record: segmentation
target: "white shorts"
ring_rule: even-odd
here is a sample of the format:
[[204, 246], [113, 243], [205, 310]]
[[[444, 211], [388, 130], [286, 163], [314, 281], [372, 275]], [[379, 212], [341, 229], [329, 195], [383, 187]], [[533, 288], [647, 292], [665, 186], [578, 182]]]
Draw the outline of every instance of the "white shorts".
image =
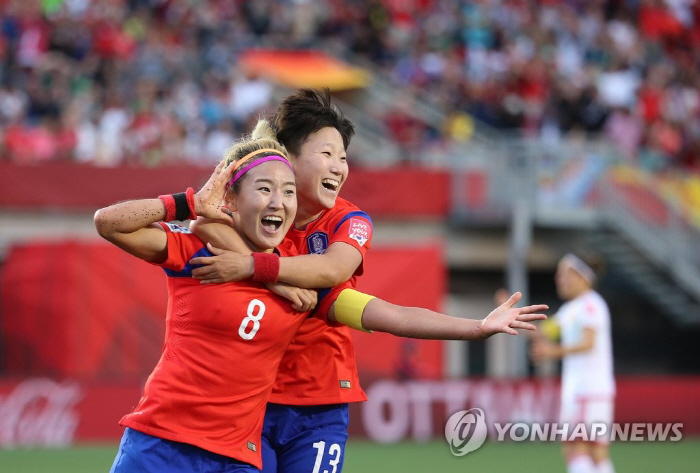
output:
[[577, 440], [588, 441], [603, 444], [609, 444], [613, 421], [614, 407], [614, 398], [611, 396], [591, 395], [593, 396], [578, 395], [576, 396], [566, 396], [561, 399], [560, 415], [559, 424], [569, 424], [569, 433], [579, 425], [584, 424], [584, 437], [578, 436]]

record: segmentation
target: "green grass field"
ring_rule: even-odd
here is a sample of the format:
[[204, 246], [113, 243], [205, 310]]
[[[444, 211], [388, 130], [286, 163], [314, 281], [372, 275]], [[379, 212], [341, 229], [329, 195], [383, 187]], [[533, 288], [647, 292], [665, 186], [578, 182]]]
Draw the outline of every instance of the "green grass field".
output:
[[[390, 445], [381, 445], [360, 441], [353, 441], [348, 444], [344, 473], [360, 473], [385, 472], [396, 473], [491, 472], [506, 473], [511, 472], [564, 473], [564, 464], [560, 457], [559, 445], [552, 443], [503, 443], [487, 442], [482, 448], [457, 459], [450, 454], [446, 443], [437, 441], [423, 444], [405, 443]], [[91, 473], [108, 472], [116, 451], [117, 445], [105, 446], [84, 446], [68, 449], [34, 449], [0, 450], [0, 473]], [[617, 443], [612, 446], [612, 455], [617, 472], [652, 473], [662, 472], [685, 473], [697, 473], [700, 469], [700, 439], [695, 438], [673, 443]]]

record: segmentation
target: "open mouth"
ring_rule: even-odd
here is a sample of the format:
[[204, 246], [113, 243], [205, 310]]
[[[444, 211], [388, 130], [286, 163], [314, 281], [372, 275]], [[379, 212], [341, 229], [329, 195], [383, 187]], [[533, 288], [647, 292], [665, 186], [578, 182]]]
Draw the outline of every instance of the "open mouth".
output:
[[261, 220], [262, 227], [269, 233], [276, 233], [280, 228], [282, 226], [283, 220], [280, 216], [269, 215], [268, 216], [264, 216]]
[[335, 192], [337, 191], [340, 183], [336, 180], [330, 179], [326, 178], [328, 179], [323, 179], [322, 182], [323, 187], [330, 191]]

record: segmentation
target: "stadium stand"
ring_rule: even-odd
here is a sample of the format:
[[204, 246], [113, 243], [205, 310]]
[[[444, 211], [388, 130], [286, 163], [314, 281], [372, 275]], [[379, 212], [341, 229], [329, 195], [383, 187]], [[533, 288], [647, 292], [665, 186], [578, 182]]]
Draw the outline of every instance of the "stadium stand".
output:
[[[659, 419], [684, 418], [694, 433], [700, 432], [700, 417], [691, 407], [700, 381], [671, 375], [698, 374], [700, 313], [700, 6], [697, 2], [650, 0], [443, 1], [439, 0], [288, 1], [62, 0], [44, 1], [0, 0], [0, 280], [0, 374], [15, 377], [0, 386], [2, 396], [17, 389], [16, 377], [72, 376], [87, 382], [126, 377], [132, 384], [118, 388], [88, 390], [88, 419], [106, 403], [116, 416], [158, 354], [161, 327], [159, 294], [138, 297], [123, 274], [132, 262], [115, 259], [92, 240], [96, 237], [90, 216], [96, 208], [136, 195], [144, 197], [173, 192], [203, 180], [224, 149], [292, 87], [318, 84], [310, 64], [333, 76], [333, 97], [359, 129], [349, 150], [352, 172], [342, 194], [376, 218], [377, 272], [371, 281], [401, 303], [439, 308], [446, 293], [449, 312], [470, 316], [492, 306], [492, 290], [502, 284], [514, 233], [514, 214], [524, 215], [530, 247], [524, 264], [530, 272], [531, 298], [555, 304], [551, 276], [557, 257], [577, 244], [599, 250], [610, 265], [605, 290], [613, 308], [617, 366], [623, 374], [664, 375], [621, 383], [622, 419], [655, 411], [654, 389], [679, 402], [658, 411]], [[509, 400], [511, 385], [491, 380], [490, 357], [504, 346], [391, 343], [391, 354], [374, 352], [390, 346], [373, 338], [363, 345], [368, 384], [396, 375], [397, 365], [410, 384], [387, 387], [383, 402], [426, 394], [411, 387], [410, 378], [437, 380], [435, 393], [448, 393], [446, 376], [487, 375], [476, 384]], [[114, 439], [116, 424], [78, 432], [78, 439]], [[90, 282], [119, 295], [100, 298], [79, 280], [85, 273], [96, 274]], [[54, 393], [72, 389], [71, 380], [39, 386]], [[135, 284], [147, 292], [153, 273], [146, 269]], [[413, 285], [401, 295], [393, 283], [401, 276]], [[69, 292], [69, 284], [80, 285], [84, 298]], [[292, 82], [295, 66], [307, 82]], [[423, 441], [418, 420], [412, 436]], [[43, 343], [49, 334], [58, 334], [53, 345]], [[98, 312], [104, 317], [87, 320], [88, 311]], [[383, 372], [372, 372], [381, 357]], [[516, 375], [534, 373], [530, 365]], [[109, 302], [129, 299], [126, 307]]]

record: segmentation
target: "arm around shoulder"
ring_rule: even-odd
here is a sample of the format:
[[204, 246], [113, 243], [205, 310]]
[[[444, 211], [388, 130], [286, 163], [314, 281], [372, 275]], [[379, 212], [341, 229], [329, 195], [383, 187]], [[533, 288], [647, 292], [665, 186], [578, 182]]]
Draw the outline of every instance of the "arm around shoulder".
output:
[[340, 242], [330, 244], [325, 254], [315, 255], [305, 255], [281, 258], [278, 280], [301, 288], [325, 288], [337, 286], [349, 280], [362, 263], [362, 254], [353, 246]]
[[218, 220], [201, 217], [196, 218], [198, 219], [190, 221], [190, 230], [199, 238], [203, 241], [221, 249], [232, 251], [245, 255], [250, 255], [251, 251], [242, 239], [239, 233], [235, 231], [231, 225]]

